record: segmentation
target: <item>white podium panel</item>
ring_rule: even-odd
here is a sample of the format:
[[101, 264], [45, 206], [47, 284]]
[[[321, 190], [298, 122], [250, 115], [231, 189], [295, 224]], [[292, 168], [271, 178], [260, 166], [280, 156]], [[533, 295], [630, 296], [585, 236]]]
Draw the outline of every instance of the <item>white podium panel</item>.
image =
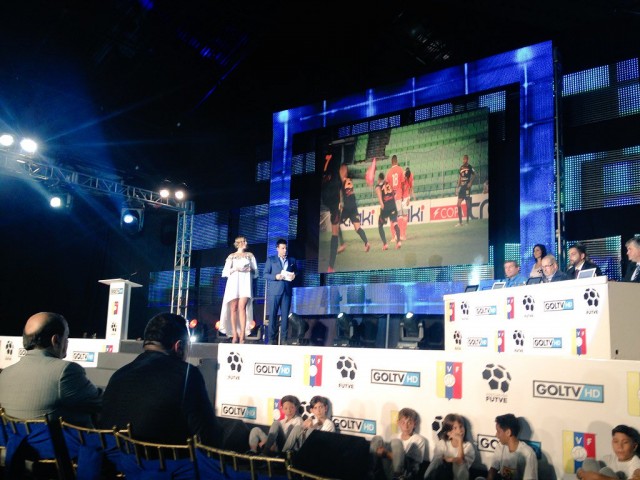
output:
[[[67, 355], [65, 359], [77, 363], [86, 368], [94, 368], [97, 366], [98, 352], [112, 352], [112, 346], [106, 339], [86, 339], [70, 338], [67, 350]], [[18, 361], [25, 355], [26, 351], [23, 346], [23, 341], [22, 337], [10, 336], [0, 336], [0, 368], [4, 368]]]
[[462, 352], [388, 350], [375, 349], [220, 344], [215, 407], [218, 415], [267, 425], [280, 416], [279, 401], [286, 394], [296, 395], [306, 408], [313, 395], [324, 395], [331, 401], [331, 417], [341, 433], [362, 436], [370, 440], [375, 433], [389, 439], [396, 431], [397, 412], [404, 407], [411, 407], [420, 414], [419, 432], [427, 439], [430, 459], [436, 442], [436, 431], [447, 413], [462, 414], [468, 421], [467, 435], [476, 447], [478, 463], [489, 466], [496, 443], [494, 418], [498, 415], [513, 413], [524, 420], [521, 437], [533, 446], [540, 456], [540, 479], [575, 479], [575, 471], [586, 457], [599, 458], [611, 452], [611, 429], [618, 424], [637, 425], [640, 421], [640, 361], [602, 360], [573, 357], [546, 357], [470, 351]]
[[112, 347], [114, 353], [119, 351], [120, 340], [127, 340], [131, 288], [141, 287], [142, 285], [126, 280], [118, 278], [101, 280], [99, 282], [109, 286], [109, 297], [107, 315], [106, 333], [105, 336], [107, 341]]
[[637, 347], [640, 336], [640, 331], [637, 327], [637, 314], [640, 310], [640, 289], [636, 284], [608, 282], [605, 276], [592, 278], [493, 290], [471, 292], [444, 296], [445, 322], [445, 351], [484, 352], [556, 356], [583, 356], [589, 358], [612, 359], [640, 359], [640, 351]]

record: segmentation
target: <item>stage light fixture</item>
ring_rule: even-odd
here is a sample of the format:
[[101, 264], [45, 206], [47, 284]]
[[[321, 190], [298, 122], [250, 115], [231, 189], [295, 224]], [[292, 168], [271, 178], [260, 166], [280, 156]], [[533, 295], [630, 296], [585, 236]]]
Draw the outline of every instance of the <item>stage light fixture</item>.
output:
[[402, 349], [418, 349], [418, 344], [424, 337], [424, 323], [416, 316], [411, 312], [407, 312], [400, 322], [399, 329], [399, 339], [397, 348]]
[[302, 318], [294, 313], [290, 313], [288, 317], [288, 323], [290, 331], [289, 338], [287, 342], [290, 345], [303, 345], [308, 343], [304, 338], [305, 335], [309, 328], [307, 321]]
[[72, 201], [72, 197], [69, 193], [55, 189], [50, 192], [48, 199], [50, 207], [54, 209], [60, 210], [67, 209], [71, 208]]
[[35, 153], [36, 152], [38, 148], [38, 144], [33, 140], [29, 138], [25, 138], [20, 141], [20, 146], [24, 153], [31, 155]]
[[3, 134], [1, 135], [0, 136], [0, 146], [5, 147], [10, 147], [14, 142], [14, 138], [12, 135], [8, 134]]
[[174, 192], [174, 195], [177, 201], [183, 201], [186, 197], [187, 191], [187, 187], [185, 183], [180, 183], [177, 187]]
[[354, 328], [353, 323], [351, 317], [343, 312], [340, 312], [336, 318], [336, 333], [334, 341], [332, 346], [345, 347], [349, 347], [351, 344], [351, 340], [354, 335]]
[[165, 199], [169, 197], [171, 193], [171, 183], [170, 181], [165, 179], [162, 182], [159, 189], [159, 194], [161, 198]]
[[122, 230], [130, 234], [135, 234], [141, 232], [144, 224], [144, 205], [126, 205], [121, 208], [120, 225]]

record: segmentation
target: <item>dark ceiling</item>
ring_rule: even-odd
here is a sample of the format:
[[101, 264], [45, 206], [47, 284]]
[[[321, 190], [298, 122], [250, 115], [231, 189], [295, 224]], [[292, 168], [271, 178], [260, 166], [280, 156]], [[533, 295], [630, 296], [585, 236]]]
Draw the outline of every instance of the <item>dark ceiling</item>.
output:
[[625, 0], [485, 1], [426, 0], [421, 2], [380, 2], [366, 6], [357, 2], [282, 1], [232, 2], [197, 0], [23, 0], [5, 5], [0, 36], [0, 127], [37, 136], [44, 144], [44, 155], [59, 164], [118, 176], [128, 183], [149, 188], [164, 177], [186, 182], [202, 194], [225, 195], [239, 186], [216, 173], [270, 159], [271, 112], [363, 90], [541, 41], [553, 40], [558, 48], [565, 73], [639, 55], [640, 1]]

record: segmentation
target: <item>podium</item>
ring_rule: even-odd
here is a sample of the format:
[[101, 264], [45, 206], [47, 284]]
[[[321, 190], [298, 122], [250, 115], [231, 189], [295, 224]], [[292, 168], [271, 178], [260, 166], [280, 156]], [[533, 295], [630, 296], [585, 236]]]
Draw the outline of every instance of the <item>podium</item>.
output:
[[119, 278], [115, 279], [109, 279], [99, 280], [99, 283], [105, 284], [109, 286], [109, 295], [107, 317], [106, 332], [105, 337], [107, 341], [107, 351], [112, 352], [118, 352], [121, 340], [127, 339], [131, 288], [141, 287], [143, 285], [124, 279]]

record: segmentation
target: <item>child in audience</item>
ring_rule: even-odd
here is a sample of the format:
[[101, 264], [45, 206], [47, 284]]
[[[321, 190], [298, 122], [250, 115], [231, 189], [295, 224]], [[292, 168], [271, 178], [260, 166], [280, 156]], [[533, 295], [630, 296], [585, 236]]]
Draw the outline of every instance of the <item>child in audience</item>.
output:
[[612, 431], [612, 446], [613, 454], [606, 455], [602, 458], [602, 462], [598, 462], [594, 459], [588, 458], [583, 462], [583, 466], [577, 472], [577, 478], [583, 480], [603, 480], [612, 478], [619, 479], [640, 479], [640, 461], [637, 450], [640, 436], [637, 430], [631, 427], [624, 425], [618, 425]]
[[433, 480], [445, 478], [456, 480], [469, 480], [469, 469], [475, 458], [475, 451], [472, 444], [465, 440], [466, 431], [463, 417], [456, 414], [449, 414], [444, 417], [442, 429], [438, 434], [439, 439], [435, 447], [434, 456], [425, 474], [425, 480]]
[[302, 424], [302, 419], [299, 412], [300, 404], [298, 398], [292, 395], [285, 395], [280, 401], [280, 406], [285, 418], [281, 420], [274, 420], [267, 435], [260, 427], [255, 427], [250, 431], [249, 440], [250, 453], [263, 453], [268, 455], [272, 453], [277, 453], [282, 449], [287, 439], [294, 427]]
[[487, 476], [487, 480], [497, 480], [501, 479], [518, 480], [538, 480], [537, 458], [532, 448], [524, 442], [519, 440], [518, 436], [520, 429], [520, 425], [517, 417], [512, 414], [504, 414], [496, 417], [496, 436], [500, 444], [496, 447], [492, 463]]
[[333, 422], [329, 417], [328, 413], [329, 409], [329, 399], [318, 395], [311, 398], [309, 404], [313, 415], [300, 424], [293, 427], [282, 449], [283, 453], [290, 450], [296, 451], [300, 448], [306, 439], [313, 431], [317, 430], [329, 432], [335, 432], [335, 426]]
[[426, 457], [426, 439], [414, 431], [419, 421], [418, 413], [410, 408], [403, 408], [398, 413], [398, 418], [397, 422], [399, 435], [386, 444], [381, 436], [374, 436], [370, 445], [371, 452], [375, 460], [374, 470], [381, 469], [385, 478], [390, 479], [406, 475], [411, 475], [419, 470]]

